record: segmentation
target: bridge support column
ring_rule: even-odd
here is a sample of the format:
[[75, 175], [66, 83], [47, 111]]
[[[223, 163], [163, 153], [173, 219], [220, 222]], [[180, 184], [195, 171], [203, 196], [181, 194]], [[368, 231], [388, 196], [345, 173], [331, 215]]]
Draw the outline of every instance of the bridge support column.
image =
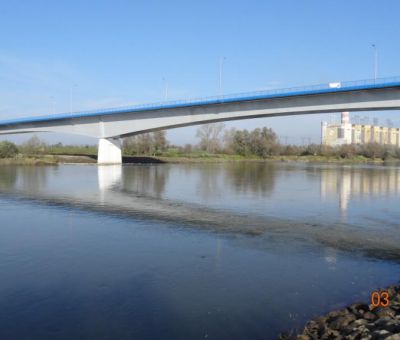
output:
[[110, 139], [103, 138], [99, 140], [98, 149], [98, 161], [97, 159], [98, 164], [122, 164], [122, 158], [121, 143], [120, 139]]

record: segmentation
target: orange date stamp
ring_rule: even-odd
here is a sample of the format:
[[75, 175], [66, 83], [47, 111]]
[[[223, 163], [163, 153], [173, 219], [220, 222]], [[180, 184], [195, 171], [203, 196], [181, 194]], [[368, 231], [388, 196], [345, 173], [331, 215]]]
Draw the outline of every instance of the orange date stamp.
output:
[[390, 303], [390, 296], [388, 292], [389, 291], [382, 290], [384, 291], [373, 291], [371, 295], [371, 305], [374, 307], [372, 308], [381, 307], [389, 307]]

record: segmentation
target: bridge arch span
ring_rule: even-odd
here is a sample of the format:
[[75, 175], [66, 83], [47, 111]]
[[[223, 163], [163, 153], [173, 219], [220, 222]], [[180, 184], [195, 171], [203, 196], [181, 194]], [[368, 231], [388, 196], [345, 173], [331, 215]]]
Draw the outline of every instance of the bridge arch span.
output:
[[224, 121], [268, 117], [352, 111], [395, 110], [400, 109], [400, 78], [382, 80], [359, 84], [353, 83], [333, 88], [327, 87], [287, 91], [267, 92], [262, 92], [251, 95], [241, 95], [229, 97], [220, 97], [203, 100], [164, 103], [101, 111], [16, 119], [0, 122], [0, 134], [47, 132], [69, 133], [93, 137], [99, 139], [99, 163], [118, 163], [122, 161], [119, 138], [157, 130], [166, 129]]

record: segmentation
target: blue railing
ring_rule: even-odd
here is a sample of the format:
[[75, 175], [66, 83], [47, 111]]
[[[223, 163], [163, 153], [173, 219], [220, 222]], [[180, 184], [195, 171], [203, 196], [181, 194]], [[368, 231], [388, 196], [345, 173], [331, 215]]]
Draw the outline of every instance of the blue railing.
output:
[[73, 118], [108, 115], [132, 112], [156, 110], [163, 109], [205, 105], [262, 99], [307, 95], [335, 92], [341, 92], [382, 88], [395, 87], [400, 87], [400, 77], [392, 77], [390, 78], [383, 78], [354, 81], [334, 82], [308, 86], [296, 87], [240, 93], [191, 99], [159, 102], [107, 109], [86, 111], [29, 117], [17, 118], [0, 121], [0, 125], [12, 125], [21, 123], [25, 123]]

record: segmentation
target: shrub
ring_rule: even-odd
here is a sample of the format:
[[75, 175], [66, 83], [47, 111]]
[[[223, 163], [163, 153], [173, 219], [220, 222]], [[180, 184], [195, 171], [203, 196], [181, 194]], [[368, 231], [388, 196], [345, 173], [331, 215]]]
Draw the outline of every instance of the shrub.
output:
[[341, 145], [338, 150], [338, 153], [341, 158], [350, 158], [356, 155], [357, 153], [356, 146], [355, 146], [351, 144], [344, 144], [346, 145]]
[[21, 152], [27, 154], [32, 154], [32, 155], [45, 153], [47, 148], [46, 144], [42, 141], [36, 136], [35, 135], [22, 144], [21, 148]]
[[385, 153], [384, 146], [380, 145], [376, 143], [371, 143], [363, 145], [362, 144], [361, 153], [362, 155], [368, 158], [383, 158]]
[[10, 158], [14, 157], [18, 154], [18, 150], [17, 146], [13, 143], [8, 141], [1, 141], [0, 144], [0, 158]]
[[302, 153], [303, 156], [307, 156], [312, 155], [314, 156], [321, 155], [321, 145], [317, 144], [309, 144]]
[[193, 150], [193, 148], [191, 144], [185, 144], [185, 146], [183, 148], [183, 153], [187, 154], [192, 152]]
[[300, 147], [293, 145], [286, 145], [285, 147], [284, 145], [281, 151], [281, 155], [290, 156], [296, 156], [300, 155], [302, 151], [301, 151]]

